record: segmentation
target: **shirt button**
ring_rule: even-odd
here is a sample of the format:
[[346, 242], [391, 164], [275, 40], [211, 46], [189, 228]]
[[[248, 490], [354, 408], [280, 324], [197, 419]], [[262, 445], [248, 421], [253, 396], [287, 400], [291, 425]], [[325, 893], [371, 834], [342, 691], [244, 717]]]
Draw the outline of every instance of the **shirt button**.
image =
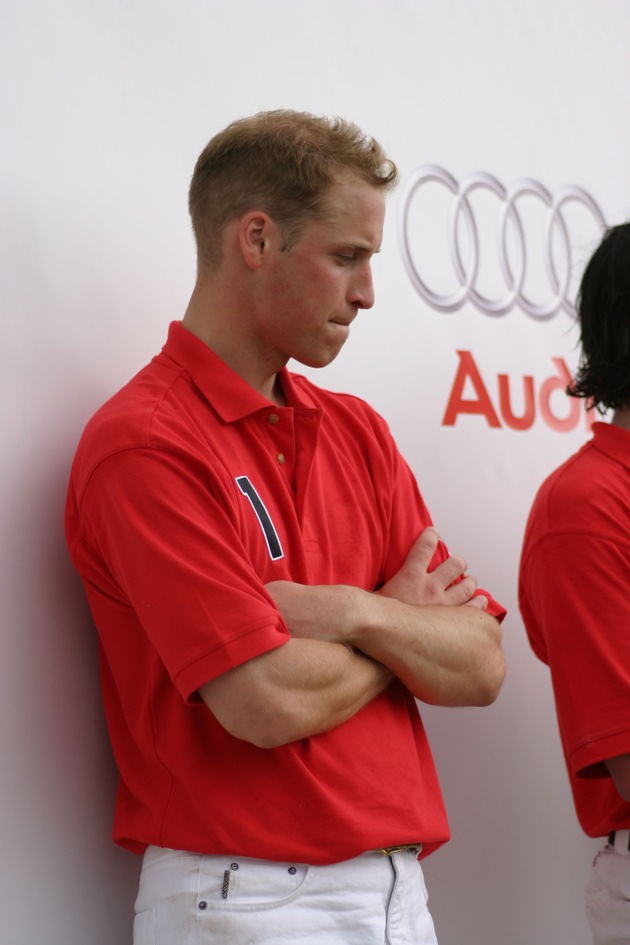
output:
[[270, 424], [277, 424], [279, 421], [279, 416], [277, 413], [273, 413], [269, 415], [268, 415], [267, 419]]
[[279, 453], [277, 456], [277, 459], [280, 465], [284, 464], [285, 460], [285, 457], [283, 453]]

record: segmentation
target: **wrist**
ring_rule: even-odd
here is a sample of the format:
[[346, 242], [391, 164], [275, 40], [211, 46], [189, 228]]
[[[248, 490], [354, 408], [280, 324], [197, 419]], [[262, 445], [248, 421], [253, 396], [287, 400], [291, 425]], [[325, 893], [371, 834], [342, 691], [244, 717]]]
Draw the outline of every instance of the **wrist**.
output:
[[347, 624], [349, 628], [345, 642], [366, 653], [366, 645], [373, 636], [386, 622], [383, 615], [384, 611], [392, 604], [392, 599], [377, 592], [365, 591], [359, 588], [354, 587], [349, 589], [352, 593], [349, 598]]

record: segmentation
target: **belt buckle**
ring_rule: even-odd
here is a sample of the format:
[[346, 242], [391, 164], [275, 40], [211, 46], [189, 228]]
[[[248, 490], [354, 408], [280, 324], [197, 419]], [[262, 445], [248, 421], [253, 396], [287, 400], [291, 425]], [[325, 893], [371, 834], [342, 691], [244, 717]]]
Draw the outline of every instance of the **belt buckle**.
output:
[[405, 844], [379, 849], [379, 853], [384, 856], [390, 856], [397, 853], [404, 852], [412, 852], [419, 853], [422, 849], [422, 843], [411, 843], [409, 844]]

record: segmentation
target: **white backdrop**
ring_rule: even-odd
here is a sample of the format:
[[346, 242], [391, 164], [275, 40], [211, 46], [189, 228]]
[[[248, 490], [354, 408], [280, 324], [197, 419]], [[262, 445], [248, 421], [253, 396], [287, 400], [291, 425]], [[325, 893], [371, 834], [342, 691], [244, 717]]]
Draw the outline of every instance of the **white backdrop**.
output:
[[[493, 175], [500, 187], [471, 191], [469, 207], [479, 233], [479, 274], [471, 287], [491, 299], [507, 292], [494, 243], [506, 188], [526, 177], [556, 195], [565, 186], [581, 187], [595, 200], [608, 224], [630, 216], [628, 111], [630, 8], [623, 0], [317, 0], [233, 0], [0, 0], [1, 214], [0, 275], [2, 472], [0, 745], [1, 941], [7, 945], [128, 945], [139, 859], [115, 848], [109, 839], [115, 776], [100, 708], [94, 637], [81, 589], [65, 554], [61, 516], [69, 465], [82, 426], [94, 409], [160, 348], [169, 321], [182, 315], [194, 277], [194, 251], [186, 210], [187, 186], [195, 159], [206, 141], [231, 119], [265, 108], [290, 107], [350, 117], [381, 140], [401, 167], [402, 186], [390, 202], [383, 252], [376, 264], [377, 304], [353, 326], [353, 337], [336, 362], [316, 377], [321, 384], [366, 396], [389, 421], [445, 539], [510, 611], [504, 626], [509, 675], [497, 704], [485, 710], [425, 710], [450, 816], [454, 840], [424, 863], [440, 945], [589, 945], [581, 889], [597, 843], [580, 835], [563, 767], [547, 671], [529, 651], [516, 605], [516, 573], [524, 521], [539, 481], [588, 436], [584, 417], [569, 431], [554, 429], [548, 417], [569, 418], [570, 406], [556, 390], [545, 413], [539, 402], [546, 380], [557, 374], [554, 357], [575, 368], [577, 335], [570, 315], [561, 308], [544, 321], [529, 316], [517, 300], [501, 317], [486, 314], [467, 300], [457, 312], [441, 312], [418, 293], [404, 264], [398, 219], [406, 203], [405, 187], [418, 167], [436, 164], [461, 184], [473, 171]], [[508, 213], [505, 242], [512, 271], [525, 259], [523, 293], [541, 305], [555, 294], [544, 264], [547, 254], [572, 291], [601, 230], [591, 214], [575, 200], [553, 227], [551, 254], [545, 249], [543, 200], [525, 195], [515, 201], [523, 227], [525, 252], [519, 252], [516, 218]], [[407, 244], [420, 276], [442, 296], [458, 289], [448, 245], [449, 190], [426, 184], [411, 200]], [[509, 428], [498, 394], [501, 374], [515, 415], [525, 414], [524, 383], [534, 385], [536, 410], [528, 429]], [[471, 237], [464, 206], [455, 230], [463, 267], [470, 276]], [[469, 367], [450, 426], [442, 423], [458, 372], [461, 350]]]

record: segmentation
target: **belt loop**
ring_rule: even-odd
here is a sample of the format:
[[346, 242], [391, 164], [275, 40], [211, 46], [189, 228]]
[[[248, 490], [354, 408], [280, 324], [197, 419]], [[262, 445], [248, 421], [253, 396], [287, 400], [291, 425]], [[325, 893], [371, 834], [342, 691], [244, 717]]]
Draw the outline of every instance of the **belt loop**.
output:
[[626, 855], [630, 855], [630, 830], [626, 829], [621, 830], [611, 831], [608, 836], [608, 844], [617, 852]]

